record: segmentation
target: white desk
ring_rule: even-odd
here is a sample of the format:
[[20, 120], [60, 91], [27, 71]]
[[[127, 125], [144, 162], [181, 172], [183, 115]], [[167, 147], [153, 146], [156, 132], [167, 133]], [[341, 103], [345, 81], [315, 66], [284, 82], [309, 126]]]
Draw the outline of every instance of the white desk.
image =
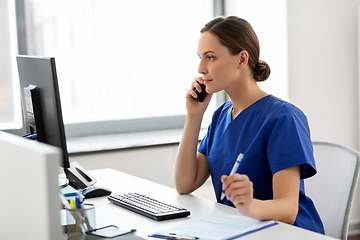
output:
[[[106, 197], [93, 198], [85, 201], [95, 205], [96, 215], [96, 227], [102, 227], [108, 225], [115, 225], [121, 228], [126, 229], [137, 228], [136, 234], [141, 237], [154, 240], [156, 238], [147, 238], [148, 235], [157, 231], [164, 230], [177, 225], [182, 224], [192, 219], [199, 218], [216, 210], [227, 212], [238, 211], [234, 208], [205, 199], [191, 195], [179, 195], [175, 189], [171, 188], [130, 175], [111, 169], [101, 169], [89, 171], [92, 176], [98, 180], [97, 185], [106, 187], [112, 190], [112, 194], [120, 194], [130, 192], [136, 192], [144, 194], [167, 203], [178, 205], [187, 208], [192, 214], [188, 217], [179, 219], [162, 221], [158, 222], [120, 207], [109, 202]], [[299, 239], [303, 240], [320, 239], [335, 239], [329, 237], [283, 223], [279, 224], [263, 230], [242, 237], [239, 239], [290, 239], [294, 240]]]

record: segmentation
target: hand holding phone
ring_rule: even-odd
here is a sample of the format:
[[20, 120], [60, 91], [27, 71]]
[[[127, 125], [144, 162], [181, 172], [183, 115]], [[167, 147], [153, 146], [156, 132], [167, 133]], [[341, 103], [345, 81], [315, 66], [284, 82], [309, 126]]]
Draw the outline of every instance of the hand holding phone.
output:
[[205, 84], [202, 84], [198, 82], [201, 87], [202, 91], [203, 92], [199, 92], [195, 89], [194, 91], [197, 95], [196, 101], [197, 100], [199, 101], [202, 102], [207, 94], [206, 89], [206, 88]]

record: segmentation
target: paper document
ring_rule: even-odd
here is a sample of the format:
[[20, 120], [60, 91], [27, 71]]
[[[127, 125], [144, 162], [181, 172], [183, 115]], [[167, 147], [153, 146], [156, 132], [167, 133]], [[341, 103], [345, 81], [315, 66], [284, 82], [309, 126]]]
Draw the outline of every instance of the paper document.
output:
[[159, 232], [149, 236], [153, 237], [166, 238], [165, 236], [172, 235], [189, 237], [191, 239], [207, 240], [234, 239], [265, 228], [278, 224], [274, 221], [262, 221], [256, 220], [242, 215], [238, 215], [226, 214], [217, 211], [213, 213], [205, 216], [200, 219], [190, 221], [184, 224]]

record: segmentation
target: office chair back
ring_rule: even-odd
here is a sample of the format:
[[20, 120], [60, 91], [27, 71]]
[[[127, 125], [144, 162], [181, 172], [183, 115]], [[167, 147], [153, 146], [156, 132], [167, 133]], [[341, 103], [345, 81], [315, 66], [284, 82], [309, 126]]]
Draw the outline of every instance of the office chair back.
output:
[[322, 220], [325, 231], [325, 235], [340, 239], [346, 240], [349, 226], [350, 214], [352, 204], [359, 175], [360, 158], [360, 154], [356, 151], [350, 148], [337, 144], [322, 142], [313, 142], [314, 154], [317, 170], [318, 171], [316, 175], [304, 181], [306, 194], [312, 199]]

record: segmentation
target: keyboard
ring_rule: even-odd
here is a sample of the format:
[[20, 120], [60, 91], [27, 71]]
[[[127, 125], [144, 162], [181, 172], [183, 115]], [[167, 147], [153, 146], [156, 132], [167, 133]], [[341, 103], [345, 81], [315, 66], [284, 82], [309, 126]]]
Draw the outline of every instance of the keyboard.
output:
[[168, 204], [154, 199], [147, 196], [136, 193], [125, 193], [127, 194], [115, 195], [110, 195], [108, 198], [109, 201], [122, 207], [137, 213], [158, 221], [179, 218], [189, 216], [190, 212], [184, 208], [173, 205]]

